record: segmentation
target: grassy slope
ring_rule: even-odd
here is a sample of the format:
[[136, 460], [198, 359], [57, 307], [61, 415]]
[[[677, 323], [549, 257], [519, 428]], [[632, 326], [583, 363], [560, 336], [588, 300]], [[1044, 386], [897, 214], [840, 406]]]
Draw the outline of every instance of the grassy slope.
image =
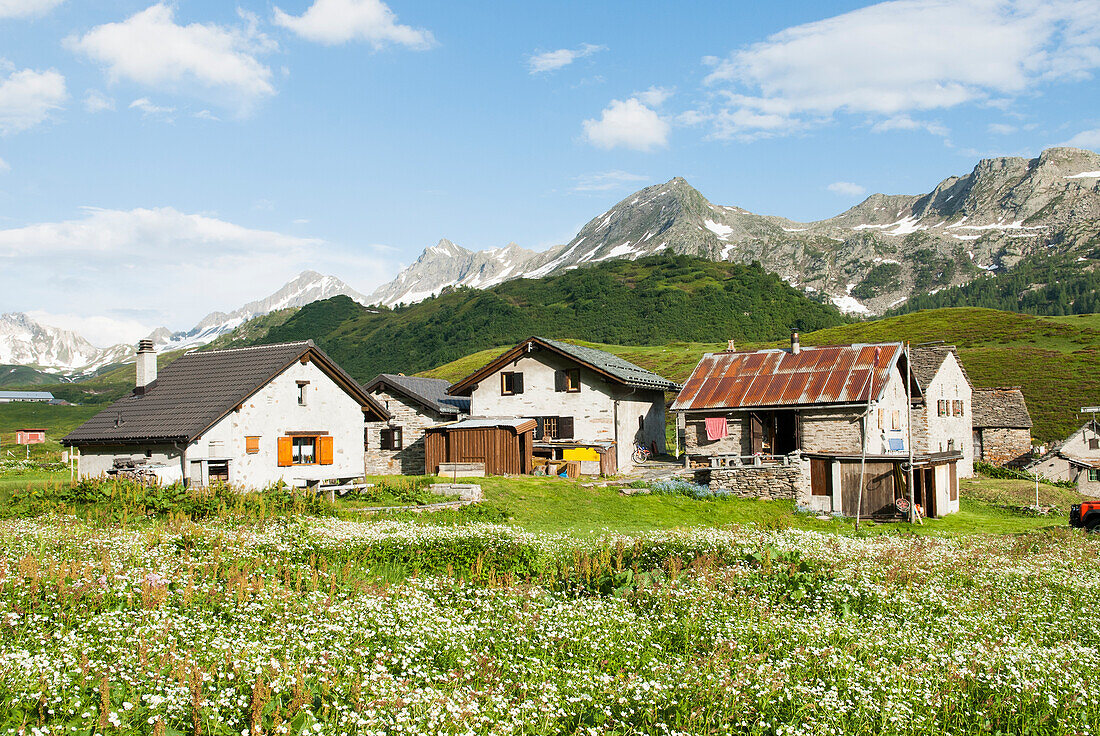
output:
[[12, 452], [14, 456], [25, 457], [25, 447], [15, 445], [15, 431], [22, 428], [44, 428], [48, 430], [46, 444], [31, 446], [31, 458], [58, 460], [61, 449], [59, 439], [103, 408], [102, 406], [63, 406], [35, 403], [0, 404], [0, 457], [9, 458], [8, 451]]
[[[1047, 318], [975, 308], [956, 308], [928, 311], [829, 328], [801, 335], [804, 345], [818, 345], [907, 340], [914, 344], [938, 340], [957, 345], [969, 374], [976, 386], [1022, 386], [1035, 426], [1034, 437], [1046, 441], [1064, 438], [1081, 424], [1077, 408], [1100, 400], [1100, 316]], [[663, 346], [624, 346], [584, 343], [605, 349], [673, 380], [684, 381], [703, 352], [725, 350], [725, 343], [674, 343]], [[476, 353], [424, 372], [428, 376], [456, 380], [468, 374], [500, 352], [501, 347]], [[746, 343], [738, 348], [775, 347], [783, 343]]]

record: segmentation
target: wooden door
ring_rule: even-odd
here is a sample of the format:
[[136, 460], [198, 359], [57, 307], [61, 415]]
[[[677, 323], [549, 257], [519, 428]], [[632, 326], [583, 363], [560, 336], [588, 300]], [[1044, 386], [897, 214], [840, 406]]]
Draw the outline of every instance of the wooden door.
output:
[[810, 465], [811, 475], [811, 485], [812, 495], [817, 496], [832, 496], [832, 480], [831, 465], [828, 461], [823, 459], [813, 458]]
[[751, 450], [754, 455], [763, 452], [764, 432], [764, 425], [761, 416], [754, 412], [750, 414], [750, 426]]
[[925, 517], [930, 518], [937, 516], [936, 503], [936, 491], [935, 468], [929, 468], [924, 471], [924, 497], [923, 502]]
[[955, 462], [951, 462], [949, 466], [950, 480], [949, 497], [951, 501], [958, 501], [958, 486], [957, 465]]

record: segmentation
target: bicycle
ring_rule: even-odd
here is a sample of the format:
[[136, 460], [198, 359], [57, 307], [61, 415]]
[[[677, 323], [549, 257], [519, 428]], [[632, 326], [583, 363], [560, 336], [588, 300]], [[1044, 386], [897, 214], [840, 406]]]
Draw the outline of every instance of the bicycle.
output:
[[634, 464], [642, 464], [651, 458], [653, 453], [642, 444], [636, 444], [632, 456], [632, 460]]

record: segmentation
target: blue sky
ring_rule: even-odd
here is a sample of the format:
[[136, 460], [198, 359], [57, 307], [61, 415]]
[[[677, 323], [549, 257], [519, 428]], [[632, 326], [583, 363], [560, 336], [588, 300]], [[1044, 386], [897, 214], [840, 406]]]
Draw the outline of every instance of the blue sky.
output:
[[992, 155], [1033, 155], [1056, 143], [1100, 149], [1100, 4], [1092, 0], [849, 3], [611, 2], [514, 3], [352, 0], [277, 0], [266, 2], [0, 0], [0, 311], [25, 311], [50, 324], [78, 329], [98, 344], [135, 339], [158, 325], [185, 329], [211, 310], [229, 310], [276, 288], [306, 267], [334, 274], [367, 294], [443, 236], [474, 250], [516, 243], [536, 250], [569, 240], [582, 224], [634, 190], [681, 174], [714, 202], [805, 220], [835, 215], [872, 192], [918, 193]]

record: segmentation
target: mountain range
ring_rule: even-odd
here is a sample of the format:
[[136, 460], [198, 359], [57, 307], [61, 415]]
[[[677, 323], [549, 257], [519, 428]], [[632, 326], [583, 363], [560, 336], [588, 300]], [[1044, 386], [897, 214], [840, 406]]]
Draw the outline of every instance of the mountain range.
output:
[[453, 286], [487, 287], [513, 278], [534, 278], [610, 259], [635, 259], [667, 250], [717, 261], [758, 262], [808, 293], [819, 293], [844, 311], [864, 315], [881, 314], [916, 293], [930, 293], [967, 282], [984, 273], [1005, 273], [1030, 254], [1079, 252], [1087, 260], [1100, 218], [1100, 155], [1083, 149], [1051, 148], [1035, 158], [1004, 157], [981, 160], [968, 175], [947, 177], [928, 193], [915, 195], [875, 194], [835, 217], [813, 222], [797, 222], [781, 217], [755, 214], [737, 206], [713, 204], [681, 177], [637, 191], [586, 224], [570, 242], [539, 253], [516, 246], [473, 252], [445, 240], [425, 250], [414, 264], [370, 295], [369, 302], [391, 305], [415, 302]]
[[[100, 349], [72, 331], [41, 324], [24, 313], [0, 313], [0, 365], [30, 366], [41, 372], [72, 378], [79, 378], [91, 375], [106, 367], [133, 360], [135, 349], [133, 345], [120, 344]], [[161, 352], [199, 347], [233, 331], [250, 320], [276, 311], [300, 307], [313, 302], [341, 295], [363, 304], [369, 303], [366, 297], [337, 278], [307, 270], [267, 297], [250, 302], [229, 313], [211, 312], [190, 330], [173, 332], [163, 327], [154, 330], [148, 337]]]

